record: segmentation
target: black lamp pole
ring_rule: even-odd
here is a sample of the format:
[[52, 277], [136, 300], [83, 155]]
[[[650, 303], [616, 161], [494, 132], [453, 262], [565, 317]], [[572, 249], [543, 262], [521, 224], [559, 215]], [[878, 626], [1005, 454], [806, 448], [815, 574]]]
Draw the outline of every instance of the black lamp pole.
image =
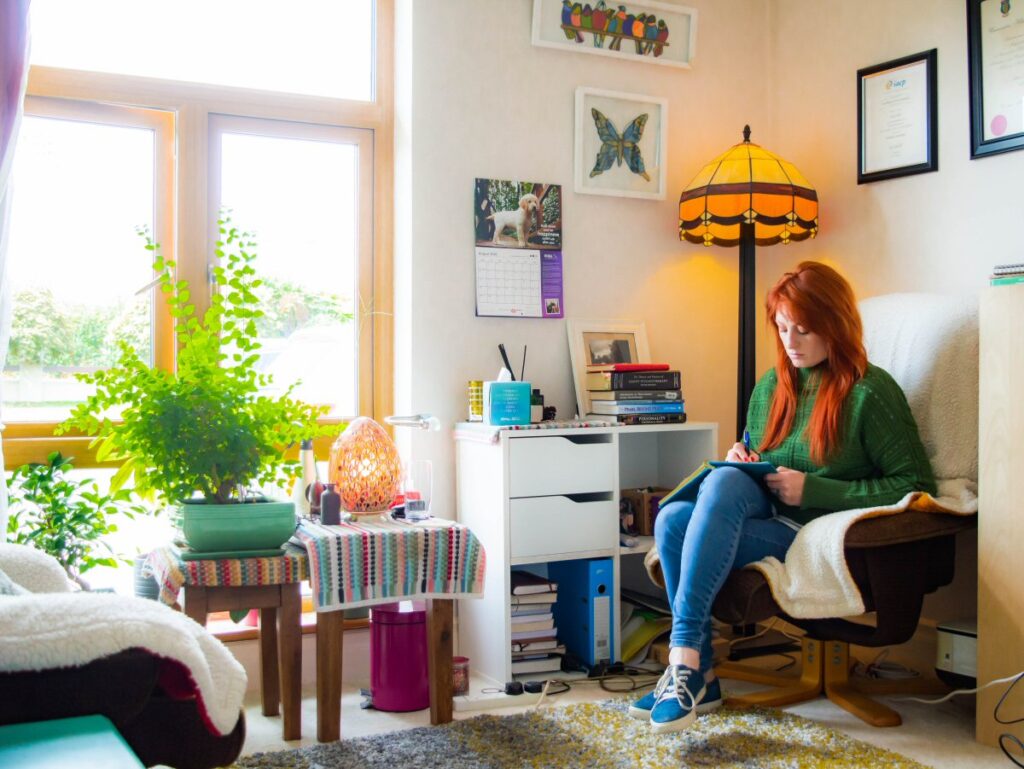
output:
[[739, 265], [739, 330], [738, 353], [737, 408], [736, 430], [737, 434], [737, 441], [741, 441], [746, 423], [747, 408], [755, 382], [755, 296], [756, 288], [755, 265], [755, 225], [751, 223], [740, 223]]

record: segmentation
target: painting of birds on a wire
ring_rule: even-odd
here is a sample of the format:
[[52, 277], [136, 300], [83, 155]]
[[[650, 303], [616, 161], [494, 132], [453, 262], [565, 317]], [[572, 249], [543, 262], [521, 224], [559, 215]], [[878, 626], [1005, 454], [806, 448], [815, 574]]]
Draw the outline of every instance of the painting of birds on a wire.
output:
[[536, 45], [643, 62], [687, 68], [691, 66], [695, 51], [697, 10], [685, 6], [651, 0], [533, 0], [533, 28], [532, 43]]

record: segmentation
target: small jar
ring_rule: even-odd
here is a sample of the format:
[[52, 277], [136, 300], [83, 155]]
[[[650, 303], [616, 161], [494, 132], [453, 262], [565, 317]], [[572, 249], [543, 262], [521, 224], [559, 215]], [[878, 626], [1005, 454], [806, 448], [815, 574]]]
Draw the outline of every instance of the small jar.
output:
[[530, 398], [530, 423], [539, 423], [543, 420], [544, 398], [539, 389], [533, 389]]
[[454, 656], [452, 662], [452, 692], [454, 696], [467, 695], [469, 690], [469, 658], [462, 656]]

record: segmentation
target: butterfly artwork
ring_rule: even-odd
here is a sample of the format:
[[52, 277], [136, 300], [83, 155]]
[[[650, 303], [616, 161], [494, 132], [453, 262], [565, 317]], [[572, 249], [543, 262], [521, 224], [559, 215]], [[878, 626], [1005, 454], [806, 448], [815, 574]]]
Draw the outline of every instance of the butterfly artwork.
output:
[[621, 166], [624, 161], [631, 172], [641, 176], [646, 181], [650, 181], [650, 176], [647, 172], [639, 145], [646, 124], [649, 117], [648, 113], [641, 114], [630, 122], [620, 135], [610, 120], [595, 107], [591, 111], [598, 135], [602, 143], [597, 153], [595, 165], [588, 175], [592, 178], [609, 170], [614, 165]]

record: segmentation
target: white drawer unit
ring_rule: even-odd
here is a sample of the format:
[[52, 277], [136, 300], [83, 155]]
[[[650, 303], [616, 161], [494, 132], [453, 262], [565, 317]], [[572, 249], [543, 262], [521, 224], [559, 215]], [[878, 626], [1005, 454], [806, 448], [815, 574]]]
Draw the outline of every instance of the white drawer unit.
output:
[[[717, 456], [717, 425], [708, 423], [673, 425], [527, 430], [510, 430], [476, 424], [458, 424], [456, 432], [457, 500], [459, 521], [471, 527], [486, 551], [485, 593], [482, 600], [458, 602], [458, 652], [470, 658], [471, 669], [499, 684], [512, 680], [511, 663], [510, 569], [580, 559], [611, 558], [613, 564], [612, 615], [615, 628], [619, 622], [620, 559], [628, 557], [631, 574], [640, 565], [639, 557], [652, 545], [649, 539], [635, 549], [619, 548], [619, 489], [646, 486], [671, 487], [707, 459]], [[614, 632], [616, 660], [620, 653], [620, 633]]]

